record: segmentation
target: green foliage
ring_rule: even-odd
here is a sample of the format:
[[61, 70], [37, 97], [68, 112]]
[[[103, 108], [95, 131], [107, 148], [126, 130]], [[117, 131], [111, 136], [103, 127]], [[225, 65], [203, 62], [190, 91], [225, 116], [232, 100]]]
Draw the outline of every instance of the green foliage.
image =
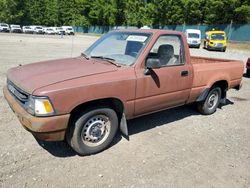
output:
[[143, 25], [156, 26], [183, 24], [225, 24], [233, 22], [234, 23], [250, 23], [250, 0], [125, 0], [43, 0], [0, 0], [0, 22], [39, 25], [53, 26], [66, 25], [87, 26], [92, 25], [111, 26], [120, 25], [143, 26]]

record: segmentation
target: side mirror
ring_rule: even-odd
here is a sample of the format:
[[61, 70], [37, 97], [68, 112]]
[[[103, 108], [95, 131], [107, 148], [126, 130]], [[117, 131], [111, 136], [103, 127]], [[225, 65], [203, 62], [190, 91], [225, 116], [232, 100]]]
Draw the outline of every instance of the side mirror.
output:
[[161, 64], [159, 59], [157, 58], [149, 58], [147, 59], [145, 64], [147, 69], [157, 69], [161, 68]]

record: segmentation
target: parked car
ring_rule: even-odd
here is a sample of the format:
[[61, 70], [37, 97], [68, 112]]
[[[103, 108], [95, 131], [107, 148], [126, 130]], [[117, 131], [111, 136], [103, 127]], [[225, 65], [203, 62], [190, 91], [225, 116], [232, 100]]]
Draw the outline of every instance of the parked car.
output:
[[139, 29], [151, 29], [149, 26], [145, 25], [146, 26], [143, 26]]
[[49, 27], [50, 28], [45, 28], [44, 30], [45, 34], [52, 35], [56, 34], [54, 30], [53, 29]]
[[65, 35], [65, 32], [62, 27], [52, 27], [54, 30], [56, 34], [61, 35]]
[[44, 34], [44, 31], [42, 26], [29, 26], [33, 29], [33, 33], [36, 34]]
[[242, 61], [199, 57], [191, 57], [186, 39], [181, 31], [151, 30], [127, 30], [110, 32], [99, 39], [84, 52], [81, 57], [55, 60], [20, 66], [7, 71], [7, 84], [4, 88], [4, 96], [24, 127], [28, 130], [38, 139], [52, 141], [67, 140], [68, 144], [78, 153], [82, 155], [94, 154], [103, 150], [109, 146], [115, 136], [118, 129], [128, 136], [126, 120], [185, 104], [196, 103], [199, 112], [206, 115], [213, 114], [221, 102], [225, 102], [228, 89], [240, 89], [244, 67]]
[[134, 26], [116, 26], [111, 29], [113, 30], [122, 30], [126, 29], [130, 30], [134, 29], [138, 29], [138, 27]]
[[20, 25], [12, 25], [14, 24], [10, 25], [10, 32], [15, 33], [22, 33], [22, 29], [21, 29]]
[[33, 34], [34, 32], [34, 30], [29, 26], [23, 26], [22, 28], [22, 32], [28, 34]]
[[4, 23], [0, 23], [0, 32], [10, 32], [10, 29], [8, 24]]
[[75, 33], [74, 32], [74, 28], [71, 26], [62, 26], [63, 31], [64, 29], [65, 34], [70, 35], [74, 35]]
[[187, 42], [189, 46], [189, 47], [193, 47], [200, 48], [201, 40], [201, 31], [197, 29], [188, 29], [185, 31], [186, 39], [187, 37]]
[[218, 31], [212, 30], [214, 31], [210, 31], [206, 32], [206, 34], [204, 44], [204, 48], [208, 50], [218, 50], [224, 52], [226, 51], [227, 45], [227, 40], [226, 33], [223, 31]]
[[248, 58], [246, 65], [246, 70], [247, 68], [246, 72], [247, 76], [250, 76], [250, 58]]

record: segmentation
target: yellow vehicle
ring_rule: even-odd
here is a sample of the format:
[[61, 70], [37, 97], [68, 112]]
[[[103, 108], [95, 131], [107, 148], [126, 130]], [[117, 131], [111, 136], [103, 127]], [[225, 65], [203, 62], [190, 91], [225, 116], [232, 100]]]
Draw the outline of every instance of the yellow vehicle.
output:
[[227, 42], [226, 33], [223, 31], [213, 31], [215, 30], [206, 32], [205, 36], [204, 47], [205, 49], [210, 50], [219, 50], [225, 52], [227, 47]]

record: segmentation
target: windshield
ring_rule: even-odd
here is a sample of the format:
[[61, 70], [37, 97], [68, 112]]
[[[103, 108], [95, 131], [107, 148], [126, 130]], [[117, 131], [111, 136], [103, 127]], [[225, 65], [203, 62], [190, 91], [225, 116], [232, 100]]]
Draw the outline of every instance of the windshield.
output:
[[36, 27], [36, 29], [42, 29], [42, 27]]
[[219, 33], [217, 34], [212, 34], [211, 36], [211, 40], [225, 40], [225, 35], [223, 33]]
[[29, 27], [23, 27], [26, 29], [32, 29]]
[[67, 30], [71, 30], [70, 31], [74, 29], [70, 28], [67, 28]]
[[188, 38], [194, 38], [199, 39], [199, 34], [195, 33], [188, 33]]
[[2, 27], [9, 27], [5, 24], [1, 24]]
[[99, 56], [107, 58], [114, 59], [118, 64], [131, 65], [133, 64], [140, 53], [146, 44], [150, 36], [150, 33], [145, 33], [123, 32], [110, 32], [102, 37], [98, 40], [89, 48], [85, 51], [85, 54], [89, 57], [94, 57]]

